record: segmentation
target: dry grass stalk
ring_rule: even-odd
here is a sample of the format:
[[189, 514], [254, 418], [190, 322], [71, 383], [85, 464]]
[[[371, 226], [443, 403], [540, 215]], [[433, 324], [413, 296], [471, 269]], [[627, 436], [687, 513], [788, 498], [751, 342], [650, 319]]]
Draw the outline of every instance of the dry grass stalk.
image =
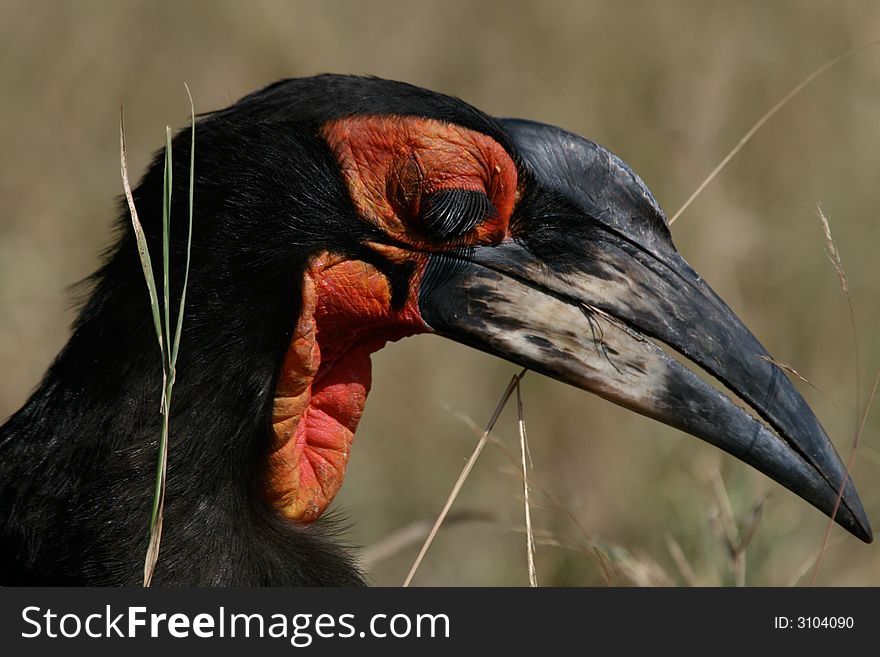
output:
[[816, 69], [791, 90], [778, 102], [763, 115], [758, 120], [746, 133], [691, 195], [669, 221], [669, 225], [673, 224], [680, 216], [750, 140], [761, 127], [790, 101], [794, 97], [823, 73], [835, 65], [848, 59], [858, 53], [875, 46], [880, 45], [880, 39], [854, 48], [837, 56]]
[[[601, 567], [603, 578], [607, 586], [613, 586], [611, 575], [612, 567], [607, 557], [606, 553], [590, 535], [571, 510], [560, 501], [541, 481], [532, 474], [527, 477], [531, 485], [542, 493], [557, 511], [562, 513], [575, 525], [582, 537], [582, 543], [578, 550], [595, 558]], [[502, 452], [514, 467], [511, 471], [517, 477], [521, 476], [517, 457], [507, 448], [504, 443], [490, 435], [489, 441]], [[465, 414], [456, 412], [455, 416], [475, 432], [480, 432], [479, 428], [473, 420]]]
[[841, 287], [844, 294], [849, 298], [850, 294], [847, 278], [844, 271], [841, 258], [838, 250], [833, 240], [829, 222], [822, 209], [821, 205], [817, 204], [817, 208], [818, 216], [822, 225], [829, 257], [838, 275]]
[[518, 375], [514, 375], [503, 394], [486, 428], [461, 472], [431, 530], [428, 535], [405, 580], [403, 586], [408, 588], [426, 553], [449, 512], [463, 485], [480, 455], [496, 422], [519, 382], [525, 375], [527, 370], [523, 369]]
[[[368, 572], [379, 564], [392, 558], [401, 552], [425, 540], [433, 525], [432, 521], [427, 519], [412, 522], [394, 531], [379, 541], [361, 551], [358, 560], [363, 568]], [[456, 512], [450, 512], [444, 523], [446, 528], [453, 525], [471, 522], [495, 522], [496, 518], [493, 514], [480, 510], [464, 510]]]
[[736, 587], [742, 587], [746, 586], [746, 550], [754, 535], [761, 517], [763, 507], [766, 497], [754, 505], [744, 526], [744, 531], [739, 530], [720, 470], [712, 471], [711, 482], [717, 509], [715, 532], [725, 547], [730, 560]]
[[669, 587], [674, 586], [674, 581], [658, 562], [642, 550], [632, 554], [625, 552], [615, 557], [615, 563], [619, 571], [636, 586], [643, 587]]
[[670, 533], [666, 533], [665, 538], [666, 545], [670, 555], [675, 563], [685, 585], [690, 587], [694, 587], [698, 585], [698, 581], [694, 571], [686, 557], [681, 547], [674, 537]]
[[[607, 544], [604, 549], [606, 559], [612, 562], [614, 571], [622, 578], [637, 586], [644, 587], [657, 587], [674, 586], [674, 581], [658, 562], [649, 555], [641, 551], [634, 554], [621, 546], [614, 544]], [[554, 547], [592, 556], [594, 550], [599, 547], [585, 547], [578, 541], [560, 538], [549, 532], [536, 532], [535, 542], [543, 546]], [[513, 527], [512, 531], [525, 532], [525, 527]]]
[[880, 384], [880, 370], [878, 370], [866, 407], [857, 430], [854, 442], [849, 454], [845, 468], [846, 477], [838, 492], [832, 514], [825, 532], [822, 545], [815, 563], [815, 568], [811, 579], [810, 586], [815, 586], [821, 566], [823, 558], [829, 544], [830, 535], [834, 524], [834, 520], [840, 505], [845, 487], [846, 482], [853, 465], [863, 431], [878, 390], [878, 384]]
[[538, 587], [534, 557], [535, 551], [534, 535], [532, 527], [529, 497], [529, 489], [527, 463], [527, 447], [528, 443], [525, 424], [520, 382], [516, 381], [516, 394], [522, 466], [522, 476], [525, 522], [526, 530], [526, 546], [529, 582], [531, 587]]
[[768, 355], [759, 355], [758, 358], [770, 363], [775, 366], [792, 375], [818, 392], [822, 391], [811, 382], [803, 376], [789, 364], [783, 361], [778, 360]]
[[855, 421], [857, 426], [861, 414], [860, 396], [861, 382], [860, 363], [854, 305], [840, 254], [835, 244], [831, 233], [830, 224], [822, 209], [821, 205], [817, 204], [818, 216], [822, 225], [828, 256], [838, 276], [841, 289], [847, 301], [849, 311], [854, 353], [855, 377]]
[[830, 224], [821, 207], [817, 204], [818, 216], [822, 226], [829, 258], [837, 273], [842, 291], [847, 301], [852, 335], [855, 366], [855, 412], [854, 416], [856, 425], [854, 439], [845, 467], [845, 476], [838, 491], [832, 513], [824, 535], [822, 544], [811, 580], [810, 586], [815, 586], [833, 526], [855, 458], [866, 421], [875, 397], [880, 376], [879, 371], [864, 413], [861, 412], [860, 398], [861, 380], [857, 327], [855, 316], [854, 305], [840, 254], [835, 244], [831, 233]]

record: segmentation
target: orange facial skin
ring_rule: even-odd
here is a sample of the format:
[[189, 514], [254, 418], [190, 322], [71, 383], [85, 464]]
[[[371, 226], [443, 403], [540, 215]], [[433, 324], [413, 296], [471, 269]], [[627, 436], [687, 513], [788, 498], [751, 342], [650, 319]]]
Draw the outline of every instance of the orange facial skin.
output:
[[301, 310], [276, 389], [272, 423], [274, 432], [265, 487], [267, 499], [285, 518], [304, 523], [313, 522], [323, 513], [341, 487], [355, 431], [362, 414], [371, 382], [370, 355], [391, 341], [430, 330], [421, 317], [418, 304], [419, 281], [430, 251], [446, 248], [422, 233], [418, 221], [420, 200], [425, 193], [453, 188], [485, 192], [496, 210], [454, 245], [494, 243], [505, 239], [518, 182], [514, 163], [501, 146], [485, 135], [436, 121], [406, 117], [354, 117], [328, 123], [322, 132], [336, 156], [353, 201], [362, 218], [412, 250], [385, 245], [369, 244], [384, 261], [415, 264], [402, 307], [393, 308], [391, 283], [376, 266], [324, 252], [312, 258], [303, 277]]
[[417, 222], [422, 196], [445, 189], [459, 189], [485, 192], [497, 213], [485, 219], [467, 239], [470, 244], [498, 243], [506, 237], [517, 189], [517, 171], [511, 157], [496, 141], [485, 135], [457, 126], [434, 120], [412, 117], [380, 117], [369, 116], [342, 119], [328, 123], [323, 130], [324, 136], [336, 156], [354, 202], [362, 217], [399, 241], [421, 248], [426, 240]]

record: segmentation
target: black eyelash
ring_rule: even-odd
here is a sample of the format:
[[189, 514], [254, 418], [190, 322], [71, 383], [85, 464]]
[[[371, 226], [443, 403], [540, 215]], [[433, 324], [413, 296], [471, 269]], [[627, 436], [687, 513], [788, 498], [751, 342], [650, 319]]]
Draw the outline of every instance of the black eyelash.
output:
[[422, 196], [420, 216], [424, 228], [433, 235], [440, 238], [448, 238], [463, 235], [475, 228], [485, 217], [496, 215], [496, 210], [487, 195], [481, 191], [458, 189], [444, 189]]

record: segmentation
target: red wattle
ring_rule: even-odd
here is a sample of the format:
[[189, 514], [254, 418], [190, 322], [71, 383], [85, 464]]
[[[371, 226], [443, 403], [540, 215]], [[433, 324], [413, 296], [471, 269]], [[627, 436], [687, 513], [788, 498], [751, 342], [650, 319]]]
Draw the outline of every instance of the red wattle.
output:
[[322, 514], [341, 487], [355, 432], [362, 414], [371, 382], [370, 355], [388, 342], [429, 330], [419, 315], [416, 294], [418, 273], [410, 283], [411, 297], [399, 311], [391, 309], [391, 293], [386, 277], [371, 265], [358, 261], [341, 260], [325, 253], [313, 259], [304, 277], [302, 309], [276, 388], [273, 421], [274, 438], [267, 477], [267, 496], [276, 508], [289, 519], [310, 523]]

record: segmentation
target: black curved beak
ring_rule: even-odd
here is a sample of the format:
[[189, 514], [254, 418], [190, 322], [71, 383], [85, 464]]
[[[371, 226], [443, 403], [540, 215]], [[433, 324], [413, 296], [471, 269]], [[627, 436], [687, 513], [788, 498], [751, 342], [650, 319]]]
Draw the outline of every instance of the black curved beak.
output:
[[[857, 493], [827, 435], [800, 394], [755, 337], [675, 250], [664, 216], [647, 188], [623, 162], [600, 146], [560, 129], [526, 121], [501, 121], [518, 153], [522, 174], [521, 195], [511, 223], [511, 239], [501, 244], [430, 257], [419, 292], [421, 316], [437, 333], [589, 391], [712, 443], [771, 477], [830, 516], [843, 485], [843, 496], [834, 520], [866, 543], [873, 540], [872, 530]], [[731, 393], [747, 403], [755, 414], [746, 411], [666, 353], [653, 340], [664, 343], [721, 381]]]

